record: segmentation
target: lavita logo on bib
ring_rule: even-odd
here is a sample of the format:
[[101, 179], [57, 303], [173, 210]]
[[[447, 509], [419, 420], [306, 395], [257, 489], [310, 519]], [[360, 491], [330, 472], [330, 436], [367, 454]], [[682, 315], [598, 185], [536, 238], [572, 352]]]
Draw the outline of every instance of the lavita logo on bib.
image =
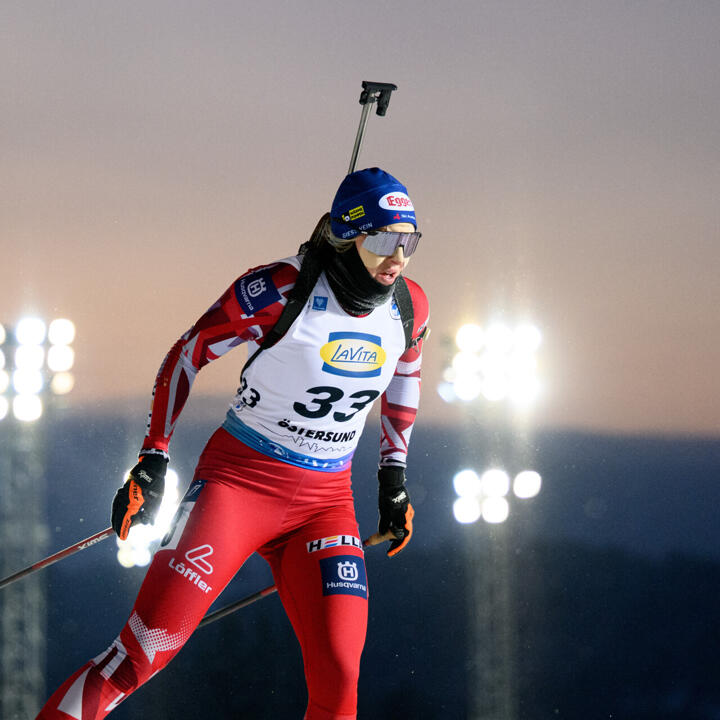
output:
[[386, 359], [386, 353], [382, 346], [382, 339], [378, 336], [354, 332], [329, 332], [328, 342], [320, 348], [320, 354], [324, 362], [322, 370], [329, 373], [346, 377], [366, 378], [379, 376]]

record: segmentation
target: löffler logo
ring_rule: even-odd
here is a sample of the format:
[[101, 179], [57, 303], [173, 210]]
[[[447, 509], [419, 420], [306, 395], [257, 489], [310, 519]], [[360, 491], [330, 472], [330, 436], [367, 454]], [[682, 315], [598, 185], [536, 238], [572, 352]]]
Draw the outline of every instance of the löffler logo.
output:
[[185, 558], [203, 572], [207, 574], [212, 574], [214, 569], [212, 565], [204, 558], [206, 558], [213, 554], [214, 550], [208, 543], [190, 550], [185, 554]]

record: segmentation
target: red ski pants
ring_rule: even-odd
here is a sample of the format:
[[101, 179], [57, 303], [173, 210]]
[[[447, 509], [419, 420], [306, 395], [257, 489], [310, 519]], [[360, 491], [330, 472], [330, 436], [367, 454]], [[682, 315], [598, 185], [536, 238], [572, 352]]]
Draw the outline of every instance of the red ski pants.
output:
[[72, 675], [50, 698], [37, 720], [97, 720], [104, 717], [140, 685], [164, 667], [185, 643], [209, 607], [252, 552], [257, 551], [270, 563], [281, 600], [301, 645], [308, 691], [307, 720], [348, 720], [355, 718], [359, 665], [367, 626], [367, 579], [350, 486], [350, 469], [333, 474], [300, 468], [257, 453], [220, 429], [212, 436], [200, 459], [194, 479], [177, 513], [175, 526], [153, 558], [127, 623], [111, 646]]

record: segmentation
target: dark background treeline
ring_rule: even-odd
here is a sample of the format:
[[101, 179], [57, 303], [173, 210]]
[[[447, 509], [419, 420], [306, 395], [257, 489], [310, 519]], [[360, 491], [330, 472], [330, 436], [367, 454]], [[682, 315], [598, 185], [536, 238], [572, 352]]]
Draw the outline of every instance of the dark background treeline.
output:
[[[720, 530], [714, 516], [718, 501], [719, 444], [715, 439], [605, 436], [574, 432], [544, 432], [520, 438], [511, 429], [468, 422], [461, 431], [421, 426], [414, 433], [410, 466], [411, 494], [417, 511], [416, 534], [407, 551], [390, 561], [378, 547], [367, 551], [367, 566], [371, 592], [370, 621], [360, 683], [359, 718], [473, 718], [472, 698], [488, 674], [483, 658], [499, 657], [481, 630], [489, 621], [481, 603], [502, 582], [508, 595], [503, 616], [511, 643], [504, 653], [516, 718], [691, 720], [720, 718], [719, 661]], [[301, 718], [305, 700], [300, 650], [276, 595], [197, 632], [168, 668], [130, 698], [112, 716], [119, 718]], [[123, 414], [113, 418], [71, 416], [47, 431], [49, 552], [107, 526], [109, 501], [123, 471], [132, 464], [142, 428]], [[48, 690], [110, 643], [124, 623], [145, 571], [118, 566], [112, 539], [48, 569]], [[463, 467], [482, 469], [498, 462], [512, 473], [530, 466], [543, 474], [541, 496], [529, 501], [513, 500], [510, 519], [503, 527], [457, 525], [452, 515], [452, 474]], [[368, 536], [376, 523], [375, 496], [376, 428], [369, 427], [355, 462], [354, 483], [361, 533]], [[187, 485], [196, 457], [215, 424], [192, 418], [178, 429], [173, 445], [173, 464]], [[266, 565], [254, 555], [215, 605], [219, 607], [273, 582]]]

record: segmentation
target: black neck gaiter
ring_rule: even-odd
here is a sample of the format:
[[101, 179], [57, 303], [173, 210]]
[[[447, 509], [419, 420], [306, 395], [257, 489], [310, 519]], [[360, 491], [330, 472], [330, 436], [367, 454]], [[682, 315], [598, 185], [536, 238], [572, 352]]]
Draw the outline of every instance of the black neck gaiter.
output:
[[358, 253], [357, 249], [354, 244], [348, 251], [338, 252], [328, 245], [323, 250], [323, 266], [331, 288], [339, 302], [345, 311], [352, 315], [363, 315], [369, 313], [376, 307], [384, 303], [393, 293], [396, 283], [386, 286], [376, 281], [369, 273]]

